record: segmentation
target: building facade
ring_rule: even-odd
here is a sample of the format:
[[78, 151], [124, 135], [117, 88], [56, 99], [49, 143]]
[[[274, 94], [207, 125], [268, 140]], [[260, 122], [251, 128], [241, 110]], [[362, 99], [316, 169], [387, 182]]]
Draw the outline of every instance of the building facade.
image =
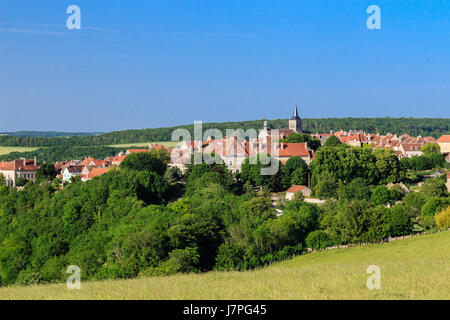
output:
[[36, 158], [31, 160], [23, 158], [21, 159], [15, 160], [8, 162], [0, 162], [0, 173], [4, 176], [7, 186], [12, 187], [16, 187], [18, 179], [22, 178], [28, 180], [35, 182], [36, 180], [36, 173], [37, 169], [41, 166], [36, 163]]

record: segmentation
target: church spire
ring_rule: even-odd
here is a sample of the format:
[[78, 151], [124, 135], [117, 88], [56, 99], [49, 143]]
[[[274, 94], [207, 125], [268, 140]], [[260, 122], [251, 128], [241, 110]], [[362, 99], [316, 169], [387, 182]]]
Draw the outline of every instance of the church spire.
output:
[[296, 118], [298, 118], [298, 115], [297, 104], [295, 104], [294, 113], [293, 117]]
[[297, 104], [295, 104], [294, 111], [294, 113], [291, 119], [293, 120], [296, 119], [300, 119], [300, 117], [298, 115]]
[[303, 132], [302, 127], [302, 120], [299, 116], [298, 113], [297, 104], [295, 104], [293, 116], [289, 119], [289, 129], [293, 130], [295, 132], [299, 133]]

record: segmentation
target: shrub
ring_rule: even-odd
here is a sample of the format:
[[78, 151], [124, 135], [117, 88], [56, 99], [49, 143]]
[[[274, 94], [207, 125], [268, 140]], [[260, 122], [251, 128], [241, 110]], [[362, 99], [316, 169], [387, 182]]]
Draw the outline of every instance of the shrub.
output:
[[401, 205], [397, 205], [386, 211], [384, 218], [385, 223], [383, 227], [384, 231], [387, 236], [398, 236], [407, 235], [411, 233], [412, 229], [412, 223], [408, 213], [408, 208]]
[[162, 276], [171, 275], [177, 273], [183, 273], [198, 272], [197, 265], [199, 261], [199, 255], [196, 248], [188, 247], [184, 249], [175, 249], [169, 253], [169, 259], [161, 263], [156, 267], [152, 267], [147, 269], [140, 273], [140, 275], [145, 276]]
[[423, 227], [424, 230], [434, 230], [436, 229], [436, 225], [435, 216], [421, 216], [419, 219], [419, 225]]
[[321, 230], [317, 230], [310, 233], [309, 233], [306, 239], [306, 243], [307, 247], [314, 249], [322, 249], [333, 245], [332, 240], [328, 234], [325, 231]]
[[444, 208], [450, 205], [450, 200], [449, 198], [439, 197], [432, 197], [424, 204], [421, 210], [421, 215], [424, 216], [433, 216]]
[[435, 216], [436, 225], [442, 230], [447, 230], [445, 229], [450, 228], [450, 206], [448, 206]]

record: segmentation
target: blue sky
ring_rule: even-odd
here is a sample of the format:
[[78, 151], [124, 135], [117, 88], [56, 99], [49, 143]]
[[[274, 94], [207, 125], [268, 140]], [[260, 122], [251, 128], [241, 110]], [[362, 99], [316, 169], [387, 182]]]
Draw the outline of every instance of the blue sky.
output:
[[[211, 122], [286, 118], [291, 116], [293, 105], [297, 102], [301, 117], [376, 117], [380, 116], [450, 117], [450, 0], [412, 0], [380, 1], [261, 0], [255, 1], [220, 0], [154, 0], [150, 1], [130, 0], [32, 0], [1, 0], [0, 5], [0, 131], [33, 130], [78, 131], [105, 131], [189, 124], [196, 120]], [[68, 30], [66, 8], [73, 3], [81, 8], [81, 30]], [[368, 30], [366, 8], [374, 3], [381, 8], [381, 30]]]

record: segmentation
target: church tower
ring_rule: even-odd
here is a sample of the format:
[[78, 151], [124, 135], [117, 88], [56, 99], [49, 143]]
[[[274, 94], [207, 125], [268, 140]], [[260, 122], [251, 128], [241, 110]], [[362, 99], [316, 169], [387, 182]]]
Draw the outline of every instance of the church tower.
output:
[[289, 119], [289, 129], [290, 129], [298, 133], [301, 133], [302, 131], [302, 120], [298, 115], [297, 105], [295, 105], [294, 112], [293, 116]]

